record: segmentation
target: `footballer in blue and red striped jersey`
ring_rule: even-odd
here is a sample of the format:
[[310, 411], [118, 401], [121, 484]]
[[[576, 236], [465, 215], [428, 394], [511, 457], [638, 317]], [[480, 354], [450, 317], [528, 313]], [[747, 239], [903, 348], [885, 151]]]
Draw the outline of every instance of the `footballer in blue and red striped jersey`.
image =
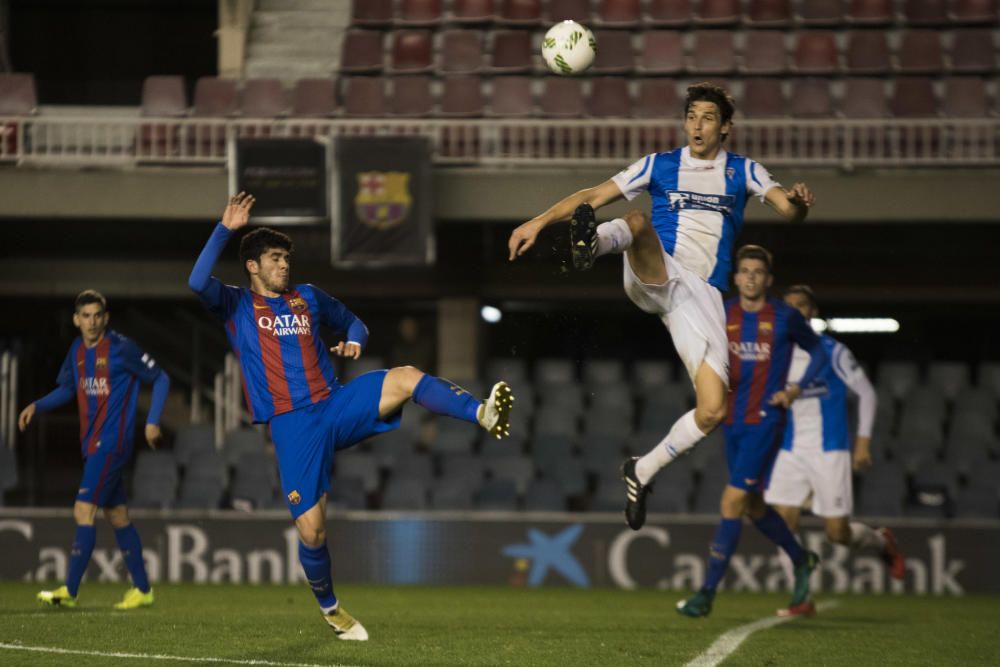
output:
[[131, 454], [139, 383], [153, 384], [152, 401], [145, 428], [146, 441], [152, 448], [160, 438], [159, 420], [169, 389], [169, 378], [153, 359], [129, 339], [107, 328], [108, 314], [104, 297], [94, 290], [87, 290], [77, 297], [73, 321], [82, 334], [73, 341], [58, 374], [56, 389], [25, 408], [19, 417], [19, 427], [23, 432], [36, 414], [52, 410], [76, 398], [79, 412], [81, 452], [85, 466], [73, 509], [78, 529], [70, 560], [66, 585], [55, 591], [44, 591], [38, 595], [41, 601], [60, 606], [74, 606], [80, 581], [89, 561], [95, 540], [94, 518], [98, 507], [103, 508], [115, 531], [134, 584], [118, 607], [128, 609], [152, 604], [152, 593], [144, 567], [139, 537], [128, 518], [122, 471]]
[[704, 584], [694, 596], [678, 605], [680, 614], [694, 617], [708, 615], [716, 590], [738, 545], [744, 515], [748, 515], [758, 530], [786, 552], [794, 566], [794, 590], [786, 612], [794, 614], [815, 613], [814, 606], [809, 598], [809, 575], [819, 561], [817, 555], [802, 548], [780, 515], [764, 503], [763, 493], [782, 441], [788, 407], [802, 391], [798, 385], [788, 385], [787, 380], [793, 351], [797, 345], [808, 353], [810, 360], [800, 380], [803, 386], [813, 381], [826, 362], [826, 350], [800, 312], [766, 293], [772, 282], [770, 253], [758, 246], [741, 247], [736, 255], [734, 280], [739, 296], [725, 302], [730, 374], [727, 416], [724, 427], [729, 482], [722, 492], [720, 524], [710, 549], [709, 565]]
[[189, 285], [212, 314], [222, 322], [242, 370], [247, 402], [254, 422], [268, 424], [275, 447], [282, 489], [300, 536], [299, 559], [326, 621], [340, 639], [367, 640], [367, 630], [340, 606], [334, 593], [326, 541], [326, 500], [335, 453], [371, 436], [399, 427], [402, 407], [409, 399], [435, 413], [478, 424], [498, 438], [509, 435], [509, 413], [514, 399], [508, 384], [497, 381], [486, 401], [480, 401], [458, 386], [409, 366], [369, 372], [344, 385], [338, 382], [320, 333], [321, 324], [347, 335], [330, 351], [349, 359], [359, 359], [369, 337], [363, 322], [340, 302], [313, 285], [290, 283], [292, 244], [288, 235], [263, 227], [246, 234], [240, 242], [240, 257], [250, 287], [226, 286], [210, 274], [232, 232], [247, 226], [254, 197], [241, 193], [231, 198], [220, 223], [215, 227], [189, 278]]

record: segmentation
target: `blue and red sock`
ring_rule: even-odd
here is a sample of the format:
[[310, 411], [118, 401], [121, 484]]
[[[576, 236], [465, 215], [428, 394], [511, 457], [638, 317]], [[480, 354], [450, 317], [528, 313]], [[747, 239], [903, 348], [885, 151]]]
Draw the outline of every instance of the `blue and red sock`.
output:
[[413, 390], [413, 401], [433, 413], [445, 415], [477, 424], [477, 412], [481, 402], [461, 387], [443, 379], [425, 373]]
[[722, 518], [710, 548], [709, 563], [705, 581], [701, 589], [713, 593], [725, 575], [731, 557], [736, 551], [739, 542], [742, 526], [742, 519], [730, 519]]
[[319, 547], [310, 547], [299, 541], [299, 559], [308, 582], [322, 610], [327, 613], [337, 606], [337, 599], [333, 591], [330, 556], [325, 542]]
[[70, 556], [66, 584], [70, 596], [76, 597], [80, 583], [89, 563], [96, 540], [96, 529], [94, 525], [82, 525], [78, 524]]
[[798, 542], [782, 517], [771, 507], [767, 507], [766, 512], [762, 518], [755, 520], [754, 524], [761, 533], [784, 550], [794, 564], [798, 566], [806, 556], [806, 552]]
[[115, 537], [132, 580], [134, 586], [144, 593], [148, 593], [150, 589], [148, 578], [144, 563], [142, 552], [142, 547], [139, 535], [134, 525], [130, 523], [126, 527], [115, 529]]

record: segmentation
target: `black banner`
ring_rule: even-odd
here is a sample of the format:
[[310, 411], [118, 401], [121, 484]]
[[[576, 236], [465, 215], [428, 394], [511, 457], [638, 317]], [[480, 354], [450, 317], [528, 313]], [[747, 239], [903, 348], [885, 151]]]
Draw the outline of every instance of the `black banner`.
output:
[[329, 145], [309, 139], [238, 139], [235, 143], [235, 155], [230, 174], [230, 186], [231, 194], [243, 191], [253, 194], [256, 200], [253, 211], [253, 221], [270, 224], [324, 222], [328, 219], [328, 172]]
[[335, 144], [339, 213], [333, 220], [331, 257], [333, 265], [370, 267], [381, 266], [429, 264], [434, 262], [434, 246], [432, 220], [430, 143], [425, 137], [336, 137]]

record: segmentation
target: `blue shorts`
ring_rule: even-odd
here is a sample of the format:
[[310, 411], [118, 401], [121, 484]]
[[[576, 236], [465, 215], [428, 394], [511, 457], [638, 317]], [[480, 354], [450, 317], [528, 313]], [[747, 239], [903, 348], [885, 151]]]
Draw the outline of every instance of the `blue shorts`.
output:
[[401, 410], [385, 420], [379, 419], [378, 412], [386, 370], [377, 370], [362, 375], [337, 389], [326, 399], [313, 405], [276, 416], [270, 422], [271, 435], [275, 445], [283, 493], [293, 518], [297, 518], [315, 505], [329, 489], [329, 479], [335, 451], [349, 447], [373, 435], [396, 429], [400, 426]]
[[783, 440], [785, 419], [772, 419], [759, 424], [731, 426], [724, 427], [727, 461], [731, 486], [755, 493], [762, 493], [767, 487], [772, 469]]
[[87, 456], [84, 460], [84, 469], [77, 495], [76, 501], [90, 503], [100, 507], [113, 507], [126, 504], [127, 500], [123, 480], [122, 473], [129, 456], [116, 453], [113, 447], [105, 453], [99, 450]]

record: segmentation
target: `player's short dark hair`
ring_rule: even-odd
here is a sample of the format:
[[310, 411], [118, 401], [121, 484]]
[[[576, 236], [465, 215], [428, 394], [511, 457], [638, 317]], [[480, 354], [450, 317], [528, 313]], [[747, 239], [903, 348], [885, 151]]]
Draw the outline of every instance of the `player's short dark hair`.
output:
[[267, 227], [260, 227], [245, 235], [240, 242], [239, 253], [241, 264], [246, 272], [246, 262], [250, 259], [259, 263], [261, 258], [269, 249], [280, 248], [292, 254], [294, 247], [291, 238], [283, 233]]
[[83, 306], [96, 303], [100, 305], [103, 311], [107, 311], [107, 305], [106, 298], [98, 291], [91, 289], [87, 289], [78, 294], [75, 300], [75, 310], [76, 312], [80, 311]]
[[799, 284], [788, 287], [785, 291], [785, 296], [796, 294], [805, 296], [813, 310], [818, 310], [819, 308], [817, 299], [814, 290], [809, 286], [805, 284]]
[[757, 245], [748, 244], [741, 247], [737, 250], [736, 257], [735, 267], [738, 271], [741, 261], [747, 259], [760, 260], [765, 266], [770, 274], [773, 272], [773, 259], [771, 253], [761, 246]]
[[[735, 100], [722, 86], [708, 82], [701, 82], [688, 87], [685, 101], [684, 112], [685, 118], [693, 103], [699, 101], [705, 101], [715, 103], [719, 109], [722, 125], [731, 122], [735, 109]], [[728, 134], [722, 134], [723, 141]]]

